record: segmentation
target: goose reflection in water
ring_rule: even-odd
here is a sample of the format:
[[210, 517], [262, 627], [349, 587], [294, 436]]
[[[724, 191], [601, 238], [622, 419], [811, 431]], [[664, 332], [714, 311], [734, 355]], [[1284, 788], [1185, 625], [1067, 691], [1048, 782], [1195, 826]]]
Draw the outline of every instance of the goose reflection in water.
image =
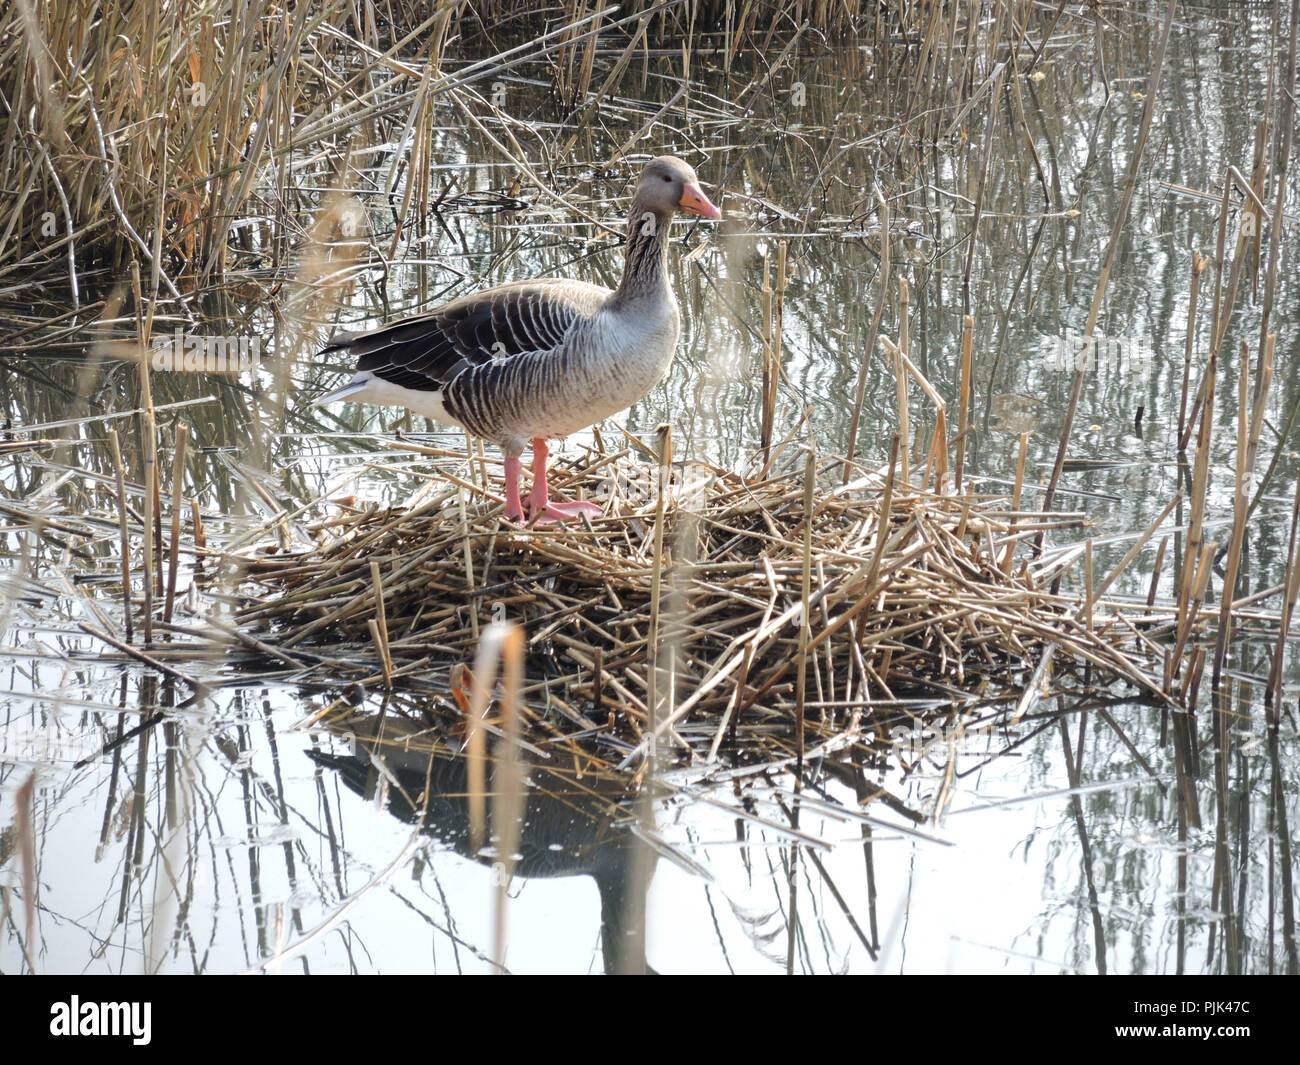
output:
[[[527, 878], [589, 875], [595, 880], [601, 902], [601, 948], [606, 973], [653, 973], [645, 958], [644, 922], [645, 896], [656, 856], [630, 830], [635, 817], [633, 798], [622, 778], [548, 766], [525, 752], [526, 802], [516, 853], [515, 875]], [[467, 758], [444, 732], [391, 711], [375, 716], [350, 715], [328, 722], [332, 732], [352, 739], [353, 753], [344, 755], [308, 749], [307, 753], [317, 764], [337, 772], [348, 788], [364, 798], [373, 798], [380, 786], [387, 786], [387, 811], [483, 865], [493, 865], [498, 858], [489, 846], [475, 853], [471, 841]], [[489, 753], [487, 779], [492, 780], [493, 759]], [[488, 822], [488, 838], [497, 834]]]

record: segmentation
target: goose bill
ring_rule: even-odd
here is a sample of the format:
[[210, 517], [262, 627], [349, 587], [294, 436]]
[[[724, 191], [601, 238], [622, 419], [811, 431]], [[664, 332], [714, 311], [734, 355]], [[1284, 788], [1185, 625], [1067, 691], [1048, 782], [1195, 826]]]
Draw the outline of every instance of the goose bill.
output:
[[711, 202], [696, 182], [692, 182], [685, 185], [682, 197], [678, 205], [682, 210], [709, 219], [721, 219], [721, 210]]

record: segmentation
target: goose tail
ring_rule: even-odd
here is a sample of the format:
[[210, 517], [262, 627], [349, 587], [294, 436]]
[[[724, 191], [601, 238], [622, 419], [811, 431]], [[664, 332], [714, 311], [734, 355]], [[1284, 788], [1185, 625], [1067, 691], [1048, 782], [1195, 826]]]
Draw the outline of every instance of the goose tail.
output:
[[311, 406], [321, 406], [355, 398], [366, 391], [371, 382], [370, 375], [364, 375], [358, 374], [348, 383], [317, 398], [312, 401]]

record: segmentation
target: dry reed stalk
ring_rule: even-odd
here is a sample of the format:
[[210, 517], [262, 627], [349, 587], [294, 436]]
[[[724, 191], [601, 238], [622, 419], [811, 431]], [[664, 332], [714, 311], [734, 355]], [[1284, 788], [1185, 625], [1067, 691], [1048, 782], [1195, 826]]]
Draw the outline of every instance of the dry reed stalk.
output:
[[1280, 723], [1281, 712], [1279, 694], [1282, 689], [1282, 670], [1292, 617], [1297, 600], [1300, 596], [1300, 479], [1297, 479], [1292, 514], [1284, 585], [1285, 589], [1280, 611], [1280, 618], [1277, 638], [1265, 693], [1265, 705], [1269, 715], [1270, 726], [1276, 728]]
[[155, 545], [161, 546], [161, 520], [157, 468], [157, 431], [151, 384], [149, 359], [145, 356], [148, 349], [148, 336], [143, 315], [138, 262], [131, 263], [131, 277], [137, 326], [139, 407], [141, 418], [141, 455], [144, 468], [144, 513], [142, 582], [144, 594], [144, 639], [147, 647], [153, 642], [153, 612], [155, 580], [161, 577], [161, 570], [155, 575]]
[[1180, 672], [1182, 655], [1191, 635], [1192, 628], [1199, 616], [1200, 608], [1208, 588], [1216, 544], [1208, 543], [1203, 545], [1194, 566], [1185, 566], [1188, 577], [1186, 599], [1179, 604], [1176, 629], [1176, 640], [1171, 658], [1171, 669], [1165, 687], [1169, 688]]
[[384, 683], [386, 687], [391, 687], [393, 674], [393, 665], [390, 647], [385, 607], [385, 596], [382, 572], [379, 562], [371, 559], [370, 570], [376, 615], [370, 621], [372, 634], [381, 663]]
[[774, 417], [775, 380], [778, 371], [775, 356], [773, 329], [774, 308], [773, 303], [774, 291], [770, 282], [770, 265], [769, 252], [765, 250], [763, 258], [763, 281], [761, 289], [763, 300], [763, 340], [760, 409], [760, 446], [765, 466], [769, 460]]
[[206, 533], [197, 497], [192, 497], [191, 501], [193, 536], [195, 547], [200, 550], [207, 546]]
[[[1256, 216], [1252, 213], [1243, 209], [1242, 223], [1239, 227], [1226, 297], [1222, 291], [1222, 274], [1226, 246], [1227, 222], [1231, 204], [1230, 194], [1234, 183], [1249, 197], [1254, 198], [1254, 190], [1233, 166], [1228, 166], [1224, 180], [1216, 242], [1216, 267], [1214, 305], [1212, 325], [1211, 351], [1218, 353], [1226, 337], [1242, 274], [1248, 257], [1246, 253], [1253, 239], [1253, 224], [1245, 220]], [[1205, 398], [1203, 386], [1198, 391], [1193, 403], [1189, 424], [1184, 430], [1184, 435], [1190, 431], [1190, 421], [1194, 421]], [[1253, 206], [1263, 212], [1263, 205], [1257, 202]], [[1185, 445], [1185, 440], [1180, 440], [1180, 451]]]
[[[1276, 333], [1266, 334], [1263, 347], [1258, 363], [1258, 376], [1255, 381], [1246, 465], [1248, 483], [1254, 484], [1256, 480], [1254, 473], [1267, 402], [1274, 372], [1274, 358], [1276, 343]], [[1248, 522], [1251, 510], [1248, 505], [1246, 518]]]
[[1217, 354], [1212, 350], [1202, 381], [1205, 399], [1201, 411], [1200, 428], [1193, 467], [1191, 505], [1187, 537], [1180, 574], [1180, 585], [1178, 593], [1179, 629], [1184, 630], [1191, 620], [1187, 610], [1193, 582], [1193, 567], [1187, 564], [1196, 560], [1202, 542], [1205, 510], [1208, 496], [1209, 471], [1213, 417], [1214, 398], [1217, 378]]
[[775, 423], [775, 416], [781, 369], [784, 305], [787, 286], [786, 265], [788, 243], [782, 240], [778, 243], [777, 266], [777, 279], [775, 287], [770, 284], [768, 255], [764, 255], [764, 280], [762, 292], [764, 300], [764, 335], [762, 388], [760, 416], [760, 445], [765, 469], [771, 462], [771, 441]]
[[1148, 607], [1153, 607], [1158, 593], [1159, 583], [1163, 570], [1163, 564], [1168, 548], [1169, 538], [1166, 534], [1161, 540], [1158, 546], [1156, 558], [1153, 564], [1149, 585], [1147, 600]]
[[[469, 525], [466, 508], [465, 490], [459, 486], [456, 496], [462, 529], [467, 533], [462, 539], [462, 548], [466, 581], [468, 587], [473, 587], [475, 583], [472, 548], [468, 534]], [[479, 636], [479, 611], [477, 605], [469, 611], [471, 637], [477, 642]], [[487, 486], [485, 477], [483, 486]], [[467, 447], [467, 454], [471, 453]]]
[[[922, 486], [929, 480], [929, 470], [934, 470], [934, 492], [943, 494], [942, 482], [947, 470], [948, 441], [946, 435], [946, 402], [923, 373], [906, 354], [902, 344], [896, 346], [888, 337], [880, 336], [880, 343], [899, 368], [899, 378], [903, 384], [900, 397], [900, 422], [906, 423], [906, 378], [911, 376], [934, 405], [936, 418], [934, 431], [928, 455], [927, 475], [922, 480]], [[900, 431], [900, 449], [904, 434]], [[900, 340], [906, 340], [905, 335], [900, 335]]]
[[905, 311], [908, 301], [908, 285], [906, 279], [900, 279], [900, 325], [899, 344], [891, 349], [886, 338], [881, 338], [886, 350], [892, 357], [895, 375], [899, 442], [902, 464], [900, 472], [902, 484], [906, 487], [910, 481], [911, 445], [906, 361], [907, 347], [906, 325], [907, 319]]
[[144, 652], [132, 646], [121, 642], [109, 634], [81, 621], [77, 627], [82, 631], [106, 643], [134, 660], [142, 663], [173, 679], [184, 682], [196, 692], [204, 691], [204, 687], [199, 681], [188, 675], [167, 665], [159, 657]]
[[773, 332], [774, 367], [778, 372], [781, 363], [784, 329], [783, 325], [785, 300], [788, 287], [787, 262], [788, 254], [788, 240], [779, 240], [777, 247], [777, 278], [775, 290]]
[[1193, 256], [1191, 281], [1189, 288], [1188, 323], [1185, 343], [1184, 362], [1180, 399], [1178, 427], [1179, 451], [1185, 449], [1190, 433], [1190, 429], [1184, 429], [1187, 424], [1187, 404], [1191, 362], [1194, 348], [1200, 277], [1209, 262], [1208, 257], [1194, 251]]
[[177, 423], [176, 438], [172, 477], [172, 515], [170, 545], [167, 574], [164, 621], [170, 623], [172, 619], [178, 573], [181, 535], [183, 527], [183, 496], [187, 426]]
[[881, 225], [881, 262], [875, 306], [861, 362], [859, 368], [855, 400], [851, 420], [843, 477], [844, 484], [848, 482], [853, 461], [856, 457], [856, 446], [864, 404], [869, 370], [874, 354], [885, 302], [890, 284], [890, 238], [888, 205], [878, 186], [873, 184], [873, 192], [876, 198]]
[[1091, 635], [1094, 631], [1093, 607], [1094, 599], [1093, 540], [1090, 536], [1085, 542], [1085, 573], [1083, 593], [1085, 600], [1084, 606], [1085, 624], [1085, 631]]
[[[576, 144], [591, 123], [600, 113], [601, 103], [619, 86], [632, 59], [639, 52], [644, 54], [646, 34], [651, 19], [646, 15], [638, 24], [621, 53], [595, 93], [588, 96], [597, 37], [593, 35], [587, 35], [587, 47], [579, 82], [569, 99], [569, 108], [576, 108], [580, 99], [587, 98], [580, 112], [572, 122], [573, 128], [567, 140], [560, 148], [558, 154], [562, 157], [568, 157]], [[597, 0], [597, 19], [603, 16], [604, 0]]]
[[962, 348], [959, 395], [958, 430], [954, 471], [954, 484], [956, 493], [961, 494], [966, 450], [966, 438], [970, 423], [969, 417], [972, 406], [973, 335], [974, 317], [966, 314], [963, 318]]
[[126, 642], [131, 644], [133, 637], [133, 616], [131, 596], [130, 541], [124, 467], [119, 438], [115, 429], [110, 428], [107, 432], [110, 443], [115, 476], [117, 505], [120, 535], [120, 562], [122, 577], [122, 588], [124, 632]]
[[35, 974], [37, 952], [35, 922], [39, 894], [35, 869], [36, 831], [34, 812], [34, 794], [37, 774], [34, 770], [17, 789], [15, 797], [15, 827], [20, 858], [20, 879], [24, 904], [24, 925], [23, 950], [29, 973]]
[[647, 707], [649, 711], [649, 730], [650, 743], [648, 762], [653, 777], [655, 771], [657, 747], [655, 743], [660, 723], [664, 718], [660, 688], [661, 616], [667, 493], [672, 462], [672, 433], [670, 424], [663, 424], [658, 427], [656, 435], [657, 467], [653, 538], [653, 551], [647, 648], [649, 659], [647, 665]]
[[1240, 345], [1240, 361], [1238, 385], [1238, 425], [1234, 495], [1233, 524], [1228, 550], [1214, 654], [1212, 685], [1214, 692], [1219, 690], [1233, 625], [1232, 609], [1245, 534], [1249, 506], [1248, 483], [1253, 476], [1253, 466], [1263, 419], [1264, 400], [1272, 373], [1272, 343], [1268, 344], [1263, 356], [1263, 376], [1258, 385], [1253, 417], [1250, 411], [1250, 360], [1247, 346], [1243, 341]]
[[[1268, 173], [1268, 156], [1267, 149], [1271, 124], [1268, 118], [1261, 118], [1256, 127], [1256, 138], [1250, 185], [1253, 202], [1244, 205], [1242, 219], [1243, 237], [1248, 229], [1254, 232], [1249, 241], [1252, 304], [1258, 300], [1258, 280], [1261, 244], [1264, 228], [1262, 219], [1266, 213], [1262, 204]], [[1271, 108], [1266, 106], [1264, 113], [1268, 114]], [[1270, 96], [1272, 78], [1270, 73]]]
[[804, 477], [803, 514], [803, 543], [800, 597], [800, 619], [796, 682], [795, 728], [796, 734], [796, 791], [801, 787], [804, 754], [807, 674], [809, 644], [811, 636], [811, 620], [810, 611], [813, 550], [813, 527], [816, 502], [816, 456], [815, 445], [809, 442]]

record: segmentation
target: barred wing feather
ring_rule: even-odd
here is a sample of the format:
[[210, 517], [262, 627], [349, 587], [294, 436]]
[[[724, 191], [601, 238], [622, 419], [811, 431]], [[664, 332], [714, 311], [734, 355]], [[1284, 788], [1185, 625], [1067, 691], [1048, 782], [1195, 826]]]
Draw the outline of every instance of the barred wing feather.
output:
[[506, 285], [457, 299], [432, 312], [363, 333], [338, 333], [323, 350], [345, 350], [358, 358], [357, 368], [398, 386], [421, 391], [440, 391], [468, 367], [506, 361], [529, 352], [548, 352], [556, 349], [576, 321], [592, 316], [611, 293], [605, 287], [555, 278]]

